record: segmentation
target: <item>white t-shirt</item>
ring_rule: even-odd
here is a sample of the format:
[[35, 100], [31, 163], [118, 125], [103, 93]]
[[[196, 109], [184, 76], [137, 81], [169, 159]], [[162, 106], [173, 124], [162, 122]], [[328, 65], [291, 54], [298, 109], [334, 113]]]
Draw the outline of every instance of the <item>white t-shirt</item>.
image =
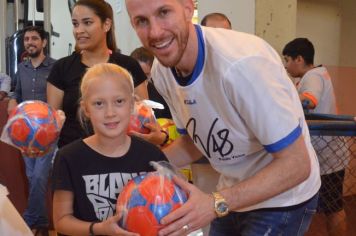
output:
[[271, 153], [281, 150], [296, 140], [300, 134], [304, 136], [311, 162], [311, 173], [308, 179], [294, 188], [265, 201], [238, 211], [244, 211], [261, 208], [291, 206], [306, 201], [316, 194], [320, 186], [318, 162], [310, 141], [309, 134], [298, 95], [293, 84], [288, 77], [278, 54], [268, 44], [258, 37], [229, 30], [208, 28], [196, 26], [200, 46], [198, 58], [192, 77], [187, 86], [179, 86], [170, 68], [166, 68], [156, 60], [152, 70], [155, 86], [169, 106], [174, 120], [178, 128], [187, 132], [201, 152], [208, 158], [211, 164], [221, 175], [217, 189], [226, 188], [252, 176], [271, 162], [273, 158]]
[[[302, 78], [297, 86], [297, 89], [300, 94], [303, 94], [314, 101], [315, 101], [316, 105], [315, 109], [309, 110], [310, 113], [333, 114], [337, 114], [336, 100], [332, 83], [331, 78], [326, 68], [321, 66], [322, 67], [316, 67], [308, 71]], [[320, 173], [323, 175], [332, 173], [344, 169], [349, 162], [348, 158], [349, 154], [347, 146], [345, 144], [346, 141], [341, 137], [335, 136], [312, 136], [312, 143], [317, 153], [320, 165]]]

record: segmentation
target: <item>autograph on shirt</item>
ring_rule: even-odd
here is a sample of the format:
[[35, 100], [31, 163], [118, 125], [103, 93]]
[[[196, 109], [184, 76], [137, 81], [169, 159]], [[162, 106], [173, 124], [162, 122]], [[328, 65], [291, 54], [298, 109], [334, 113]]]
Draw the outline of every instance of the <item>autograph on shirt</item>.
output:
[[216, 123], [218, 122], [218, 118], [215, 119], [210, 127], [206, 142], [204, 144], [204, 142], [197, 133], [196, 129], [197, 123], [195, 118], [190, 118], [188, 122], [187, 121], [186, 129], [188, 130], [190, 126], [192, 129], [192, 138], [195, 143], [199, 143], [204, 150], [207, 157], [211, 159], [211, 148], [213, 153], [219, 152], [220, 156], [224, 157], [228, 155], [232, 152], [233, 148], [233, 146], [232, 142], [228, 140], [229, 132], [229, 130], [227, 129], [216, 130]]

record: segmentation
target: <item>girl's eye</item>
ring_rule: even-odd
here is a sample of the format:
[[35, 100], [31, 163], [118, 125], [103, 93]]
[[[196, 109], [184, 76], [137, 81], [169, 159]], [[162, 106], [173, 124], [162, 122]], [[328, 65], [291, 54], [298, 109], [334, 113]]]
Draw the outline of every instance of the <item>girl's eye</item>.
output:
[[116, 102], [119, 106], [120, 105], [124, 103], [124, 100], [122, 99], [117, 99]]
[[84, 24], [87, 25], [91, 25], [93, 23], [90, 21], [85, 21]]
[[97, 102], [94, 102], [94, 106], [99, 107], [103, 105], [103, 102], [99, 101], [95, 101]]

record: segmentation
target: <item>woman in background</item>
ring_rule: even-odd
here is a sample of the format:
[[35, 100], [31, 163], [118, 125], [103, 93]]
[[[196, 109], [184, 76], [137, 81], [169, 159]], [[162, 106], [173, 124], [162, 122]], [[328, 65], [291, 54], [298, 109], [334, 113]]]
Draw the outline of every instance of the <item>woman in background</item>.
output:
[[128, 70], [133, 76], [135, 88], [135, 93], [140, 97], [147, 98], [147, 91], [144, 82], [146, 77], [137, 61], [130, 57], [119, 53], [116, 46], [114, 28], [113, 11], [109, 3], [103, 0], [80, 0], [74, 4], [72, 12], [73, 33], [76, 41], [76, 52], [69, 56], [62, 58], [56, 62], [47, 81], [47, 102], [56, 109], [62, 109], [66, 115], [66, 119], [59, 139], [58, 146], [61, 147], [79, 138], [87, 137], [93, 131], [86, 132], [81, 127], [77, 118], [77, 112], [79, 104], [79, 96], [80, 98], [79, 88], [82, 77], [87, 69], [99, 63], [109, 62], [120, 66]]

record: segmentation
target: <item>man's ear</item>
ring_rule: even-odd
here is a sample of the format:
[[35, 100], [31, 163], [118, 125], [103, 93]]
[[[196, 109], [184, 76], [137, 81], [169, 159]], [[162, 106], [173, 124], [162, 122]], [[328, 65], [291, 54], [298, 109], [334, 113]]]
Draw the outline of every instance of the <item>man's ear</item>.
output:
[[45, 39], [47, 38], [43, 39], [42, 46], [44, 49], [47, 45], [47, 39]]
[[192, 0], [179, 0], [182, 1], [183, 6], [185, 11], [186, 20], [191, 21], [193, 17], [194, 13], [194, 4]]

